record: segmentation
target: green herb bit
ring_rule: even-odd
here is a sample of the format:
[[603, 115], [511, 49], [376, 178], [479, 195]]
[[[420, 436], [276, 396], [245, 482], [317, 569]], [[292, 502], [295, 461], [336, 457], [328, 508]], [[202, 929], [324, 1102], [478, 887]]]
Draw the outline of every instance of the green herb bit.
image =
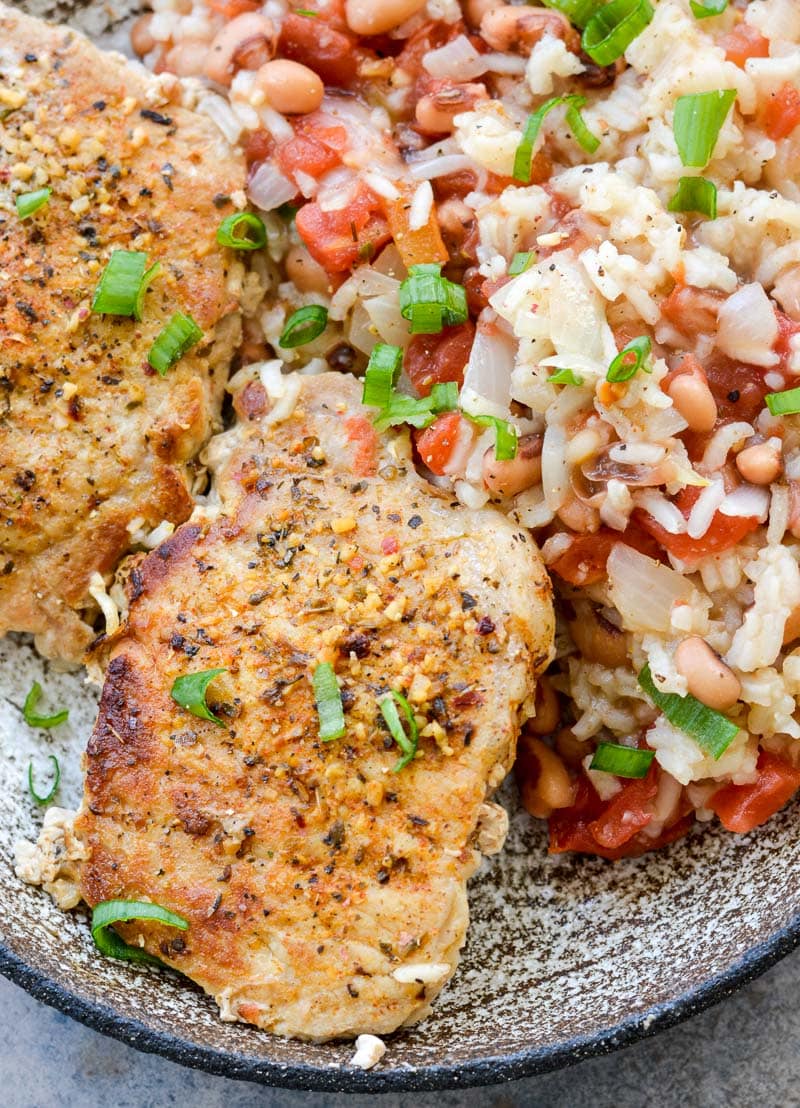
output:
[[341, 738], [346, 734], [346, 728], [341, 693], [335, 673], [331, 664], [324, 662], [318, 664], [313, 672], [312, 682], [319, 722], [319, 736], [322, 741], [326, 742]]
[[587, 23], [582, 36], [581, 44], [583, 49], [596, 64], [607, 67], [624, 55], [625, 51], [639, 34], [648, 26], [654, 16], [654, 10], [648, 0], [612, 0], [597, 11]]
[[610, 382], [623, 382], [629, 380], [641, 369], [649, 373], [653, 371], [648, 361], [652, 346], [650, 338], [646, 336], [639, 336], [629, 342], [612, 361], [607, 372], [606, 380]]
[[765, 399], [768, 409], [773, 416], [791, 415], [800, 413], [800, 386], [792, 389], [786, 390], [779, 392], [766, 394]]
[[265, 246], [267, 241], [267, 232], [264, 222], [257, 214], [250, 212], [237, 212], [226, 217], [219, 226], [216, 235], [217, 240], [220, 244], [237, 250], [250, 251], [256, 250]]
[[[398, 773], [413, 760], [418, 749], [419, 729], [412, 708], [404, 695], [397, 690], [393, 689], [377, 701], [382, 715], [395, 741], [403, 752], [403, 756], [395, 765], [393, 771]], [[408, 725], [408, 734], [403, 726], [398, 711], [398, 704], [401, 709]]]
[[52, 190], [49, 186], [28, 193], [16, 195], [15, 204], [18, 216], [22, 220], [28, 219], [48, 203], [52, 195]]
[[410, 324], [411, 334], [431, 334], [441, 332], [444, 326], [454, 326], [465, 322], [468, 318], [466, 295], [464, 288], [441, 276], [441, 265], [436, 264], [410, 266], [408, 276], [400, 286], [399, 295], [401, 314]]
[[635, 779], [644, 778], [649, 770], [655, 754], [653, 750], [638, 749], [619, 744], [600, 741], [589, 768], [610, 773], [620, 777]]
[[174, 313], [166, 327], [161, 330], [148, 354], [148, 362], [162, 377], [194, 346], [203, 338], [203, 332], [191, 316], [180, 312]]
[[475, 424], [482, 427], [490, 427], [494, 429], [495, 435], [495, 459], [499, 461], [512, 460], [517, 456], [518, 434], [516, 426], [500, 418], [490, 415], [474, 415], [464, 412], [468, 419]]
[[737, 96], [737, 89], [729, 89], [680, 96], [676, 101], [673, 119], [673, 132], [682, 163], [688, 167], [704, 168], [711, 159], [723, 124]]
[[328, 312], [326, 308], [320, 305], [309, 305], [295, 311], [288, 319], [278, 341], [279, 346], [285, 349], [289, 349], [310, 343], [321, 335], [326, 329], [328, 318]]
[[92, 309], [95, 313], [135, 318], [140, 320], [143, 297], [149, 283], [158, 271], [158, 263], [147, 270], [147, 255], [142, 252], [122, 250], [114, 250], [102, 274], [92, 300]]
[[171, 697], [178, 705], [195, 716], [215, 723], [221, 726], [225, 726], [225, 722], [212, 713], [208, 707], [206, 701], [207, 690], [212, 681], [221, 674], [227, 672], [226, 666], [212, 669], [182, 676], [175, 679], [171, 689]]
[[401, 372], [403, 357], [403, 351], [401, 347], [378, 342], [371, 352], [365, 374], [362, 398], [362, 404], [383, 409], [390, 404], [395, 386]]
[[671, 199], [668, 206], [668, 210], [674, 212], [695, 212], [706, 216], [711, 219], [715, 219], [717, 214], [717, 188], [714, 183], [702, 177], [681, 177], [675, 194]]
[[146, 964], [163, 965], [162, 961], [139, 947], [127, 944], [116, 932], [111, 929], [113, 924], [136, 920], [151, 921], [183, 931], [187, 930], [189, 926], [188, 920], [154, 903], [120, 899], [101, 902], [94, 907], [92, 915], [91, 932], [96, 946], [105, 956], [127, 961]]
[[728, 5], [728, 0], [690, 0], [690, 7], [696, 19], [700, 20], [722, 14], [726, 9]]
[[548, 383], [553, 384], [559, 384], [573, 386], [580, 386], [584, 384], [584, 378], [569, 368], [562, 368], [548, 378]]
[[719, 759], [739, 732], [740, 728], [721, 713], [708, 707], [691, 695], [682, 696], [661, 692], [654, 683], [648, 663], [638, 675], [639, 684], [668, 721], [694, 739], [698, 746], [715, 760]]
[[48, 729], [59, 725], [67, 721], [69, 717], [69, 710], [63, 709], [51, 715], [47, 716], [37, 714], [35, 710], [42, 695], [42, 687], [38, 682], [34, 681], [26, 697], [23, 707], [23, 717], [28, 726]]
[[528, 270], [535, 260], [536, 256], [534, 252], [519, 252], [514, 255], [509, 265], [508, 270], [508, 276], [517, 276]]
[[53, 781], [50, 789], [46, 795], [41, 795], [37, 793], [34, 783], [33, 776], [33, 762], [31, 761], [28, 768], [28, 786], [29, 792], [32, 798], [38, 805], [43, 806], [49, 803], [54, 797], [59, 787], [61, 776], [60, 765], [56, 756], [51, 754], [49, 757], [53, 765]]

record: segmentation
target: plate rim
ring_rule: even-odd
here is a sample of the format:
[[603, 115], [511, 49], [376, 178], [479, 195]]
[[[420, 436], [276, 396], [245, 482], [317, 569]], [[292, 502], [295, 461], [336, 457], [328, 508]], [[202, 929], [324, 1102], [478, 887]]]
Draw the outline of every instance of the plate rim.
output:
[[137, 1019], [122, 1016], [108, 1005], [82, 996], [60, 984], [0, 942], [0, 973], [38, 1000], [98, 1032], [147, 1053], [154, 1053], [186, 1067], [235, 1080], [301, 1091], [356, 1093], [428, 1091], [491, 1086], [562, 1069], [594, 1057], [609, 1054], [678, 1024], [723, 1001], [800, 946], [800, 912], [784, 926], [740, 956], [725, 969], [680, 994], [598, 1032], [505, 1055], [495, 1055], [460, 1064], [431, 1065], [411, 1068], [361, 1070], [274, 1062], [198, 1044], [171, 1033], [157, 1031]]

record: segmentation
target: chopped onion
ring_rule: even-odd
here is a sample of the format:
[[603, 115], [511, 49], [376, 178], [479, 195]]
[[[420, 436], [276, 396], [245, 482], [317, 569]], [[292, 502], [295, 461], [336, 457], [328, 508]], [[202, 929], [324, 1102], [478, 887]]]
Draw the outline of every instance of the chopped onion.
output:
[[766, 519], [769, 510], [770, 498], [768, 489], [751, 485], [743, 484], [725, 497], [718, 510], [723, 514], [730, 517], [757, 517], [761, 523]]
[[458, 81], [469, 81], [485, 72], [487, 68], [484, 56], [478, 53], [466, 36], [462, 34], [439, 48], [428, 52], [424, 55], [422, 63], [426, 71], [435, 78], [451, 78]]
[[506, 75], [523, 75], [526, 70], [526, 59], [520, 56], [498, 52], [490, 52], [482, 56], [486, 71]]
[[292, 200], [297, 192], [297, 186], [277, 170], [273, 163], [266, 161], [260, 165], [250, 179], [247, 190], [251, 202], [258, 208], [264, 211], [271, 211]]
[[263, 419], [264, 424], [272, 424], [281, 422], [290, 417], [295, 408], [301, 387], [301, 379], [296, 373], [283, 374], [282, 369], [283, 364], [278, 358], [262, 363], [259, 367], [259, 375], [262, 385], [273, 404], [272, 408]]
[[504, 419], [508, 414], [511, 394], [511, 376], [514, 366], [514, 341], [496, 326], [490, 332], [479, 324], [465, 370], [461, 406], [466, 411], [472, 414], [494, 414]]
[[754, 365], [768, 367], [779, 363], [779, 357], [772, 348], [778, 337], [778, 323], [770, 300], [760, 284], [753, 283], [743, 286], [725, 300], [719, 310], [716, 344], [722, 352], [735, 359]]
[[664, 633], [670, 631], [671, 612], [676, 603], [690, 603], [694, 592], [693, 586], [684, 576], [620, 542], [613, 547], [607, 563], [610, 597], [622, 617], [625, 629], [639, 632], [656, 631]]
[[358, 299], [363, 300], [375, 296], [394, 295], [396, 299], [400, 282], [368, 266], [360, 266], [339, 288], [331, 299], [330, 318], [337, 320], [343, 320]]
[[709, 528], [717, 510], [725, 499], [725, 487], [721, 479], [717, 479], [703, 489], [693, 506], [688, 519], [687, 531], [690, 538], [697, 539], [705, 535]]
[[370, 298], [363, 301], [363, 306], [379, 336], [385, 342], [396, 346], [407, 347], [412, 337], [407, 324], [401, 315], [397, 293], [393, 291], [380, 296]]
[[290, 141], [294, 136], [294, 129], [287, 119], [281, 114], [268, 106], [264, 106], [259, 109], [259, 114], [264, 127], [272, 136], [277, 142]]

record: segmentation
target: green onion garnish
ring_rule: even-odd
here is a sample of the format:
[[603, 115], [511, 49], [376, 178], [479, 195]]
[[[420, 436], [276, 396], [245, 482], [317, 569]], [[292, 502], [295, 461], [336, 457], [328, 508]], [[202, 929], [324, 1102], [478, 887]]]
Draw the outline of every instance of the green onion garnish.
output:
[[699, 20], [718, 15], [724, 12], [728, 4], [728, 0], [690, 0], [690, 6], [695, 18]]
[[514, 179], [526, 184], [530, 182], [534, 147], [545, 116], [559, 105], [567, 105], [565, 118], [579, 144], [588, 152], [592, 153], [600, 145], [600, 140], [589, 131], [580, 113], [580, 109], [586, 102], [586, 98], [575, 94], [557, 96], [548, 100], [533, 113], [527, 119], [522, 139], [515, 153], [512, 174]]
[[508, 270], [508, 276], [516, 276], [526, 271], [533, 263], [536, 255], [532, 252], [519, 252], [514, 255], [509, 265]]
[[267, 243], [267, 234], [264, 222], [257, 214], [250, 212], [240, 212], [227, 216], [220, 225], [216, 234], [217, 241], [222, 245], [238, 250], [250, 251], [262, 248]]
[[43, 716], [36, 713], [35, 708], [42, 694], [42, 689], [40, 683], [34, 681], [26, 697], [23, 707], [23, 717], [28, 726], [48, 729], [59, 725], [67, 721], [69, 717], [69, 710], [65, 709], [48, 716]]
[[800, 387], [795, 388], [775, 393], [766, 393], [765, 400], [768, 408], [771, 414], [775, 416], [784, 415], [791, 415], [800, 413]]
[[655, 755], [656, 751], [632, 748], [624, 745], [600, 741], [590, 764], [590, 769], [598, 770], [626, 778], [642, 778], [646, 776]]
[[403, 348], [379, 342], [371, 352], [365, 374], [362, 397], [362, 404], [383, 409], [390, 404], [394, 388], [400, 373], [403, 359]]
[[612, 0], [594, 14], [587, 24], [583, 33], [581, 43], [583, 49], [596, 64], [603, 66], [610, 65], [623, 55], [626, 49], [653, 19], [654, 11], [648, 0]]
[[499, 461], [504, 460], [511, 460], [515, 458], [517, 453], [518, 435], [516, 426], [500, 418], [490, 415], [472, 415], [465, 412], [465, 414], [470, 421], [481, 427], [492, 427], [495, 432], [495, 459]]
[[171, 697], [177, 704], [197, 717], [214, 722], [225, 727], [225, 722], [211, 712], [206, 703], [206, 694], [208, 687], [215, 677], [225, 672], [227, 668], [221, 667], [186, 675], [175, 679], [171, 689]]
[[96, 288], [92, 302], [92, 310], [99, 314], [141, 318], [144, 294], [150, 282], [160, 268], [159, 262], [147, 269], [147, 255], [141, 252], [121, 250], [114, 250]]
[[646, 336], [638, 336], [627, 344], [612, 361], [606, 375], [606, 380], [610, 382], [623, 382], [629, 380], [642, 368], [648, 373], [653, 371], [648, 361], [652, 346], [650, 338]]
[[319, 736], [322, 741], [326, 742], [344, 737], [346, 727], [340, 690], [336, 676], [331, 663], [324, 662], [318, 664], [313, 672], [312, 682], [319, 722]]
[[293, 14], [304, 16], [310, 18], [318, 18], [319, 13], [315, 11], [307, 9], [294, 9]]
[[310, 305], [299, 309], [292, 314], [287, 321], [278, 341], [279, 346], [285, 349], [294, 348], [309, 343], [321, 335], [327, 326], [328, 312], [326, 308], [320, 305]]
[[438, 414], [456, 409], [458, 405], [458, 385], [454, 382], [435, 383], [428, 397], [418, 399], [399, 393], [393, 393], [389, 403], [378, 415], [375, 424], [377, 430], [382, 431], [390, 427], [405, 424], [409, 424], [418, 429], [426, 428], [433, 422]]
[[711, 219], [715, 219], [717, 214], [717, 187], [713, 182], [701, 177], [681, 177], [678, 184], [678, 189], [668, 204], [668, 210], [675, 212], [696, 212], [705, 215]]
[[563, 14], [575, 25], [582, 29], [605, 2], [605, 0], [541, 0], [543, 6], [559, 11]]
[[574, 386], [582, 386], [584, 382], [584, 378], [569, 368], [562, 368], [548, 378], [548, 383], [553, 384], [560, 384]]
[[[393, 772], [400, 772], [414, 757], [418, 749], [419, 731], [413, 711], [406, 697], [397, 690], [393, 689], [378, 700], [379, 708], [393, 738], [403, 752], [403, 755], [393, 768]], [[408, 734], [403, 726], [398, 713], [397, 704], [401, 708], [408, 724]]]
[[15, 202], [18, 217], [22, 220], [27, 219], [38, 211], [48, 203], [52, 193], [52, 188], [46, 187], [28, 193], [16, 195]]
[[91, 926], [92, 936], [96, 946], [106, 956], [133, 962], [161, 965], [161, 961], [141, 948], [127, 944], [111, 927], [115, 923], [125, 922], [136, 919], [149, 920], [184, 931], [189, 927], [188, 921], [176, 914], [153, 903], [128, 900], [112, 900], [99, 903], [93, 909]]
[[56, 756], [51, 754], [50, 759], [53, 764], [54, 776], [52, 786], [46, 795], [42, 796], [37, 793], [34, 785], [33, 776], [33, 763], [29, 762], [28, 775], [28, 786], [30, 794], [34, 801], [39, 805], [46, 805], [52, 800], [56, 793], [60, 784], [61, 774], [59, 762]]
[[683, 166], [704, 168], [711, 159], [722, 126], [738, 94], [735, 88], [681, 96], [676, 101], [673, 120], [673, 131]]
[[639, 684], [670, 723], [692, 737], [700, 748], [717, 760], [719, 759], [739, 732], [740, 728], [721, 713], [706, 706], [691, 695], [682, 697], [676, 694], [665, 694], [658, 689], [653, 681], [649, 664], [647, 664], [638, 675]]
[[176, 362], [203, 338], [203, 332], [190, 315], [179, 312], [175, 312], [166, 327], [161, 330], [148, 354], [148, 363], [163, 377]]
[[399, 294], [401, 314], [410, 324], [411, 334], [431, 334], [441, 332], [444, 326], [453, 326], [465, 322], [468, 317], [465, 289], [441, 276], [441, 264], [427, 264], [410, 266], [408, 276], [400, 286]]

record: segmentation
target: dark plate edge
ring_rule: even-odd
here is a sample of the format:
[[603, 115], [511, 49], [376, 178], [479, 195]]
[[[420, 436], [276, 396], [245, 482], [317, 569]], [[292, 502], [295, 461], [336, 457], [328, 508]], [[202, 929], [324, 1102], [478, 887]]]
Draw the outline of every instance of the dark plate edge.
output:
[[760, 975], [800, 945], [800, 914], [781, 930], [751, 949], [723, 972], [671, 1000], [595, 1035], [578, 1037], [550, 1047], [536, 1048], [505, 1056], [491, 1056], [467, 1064], [365, 1071], [281, 1064], [203, 1047], [169, 1034], [154, 1031], [137, 1020], [124, 1018], [102, 1003], [89, 1001], [58, 985], [0, 943], [0, 972], [37, 999], [95, 1030], [145, 1052], [158, 1054], [182, 1065], [237, 1080], [245, 1080], [287, 1089], [355, 1093], [374, 1093], [388, 1091], [423, 1091], [492, 1085], [512, 1081], [566, 1067], [594, 1056], [607, 1054], [673, 1026], [718, 1003]]

